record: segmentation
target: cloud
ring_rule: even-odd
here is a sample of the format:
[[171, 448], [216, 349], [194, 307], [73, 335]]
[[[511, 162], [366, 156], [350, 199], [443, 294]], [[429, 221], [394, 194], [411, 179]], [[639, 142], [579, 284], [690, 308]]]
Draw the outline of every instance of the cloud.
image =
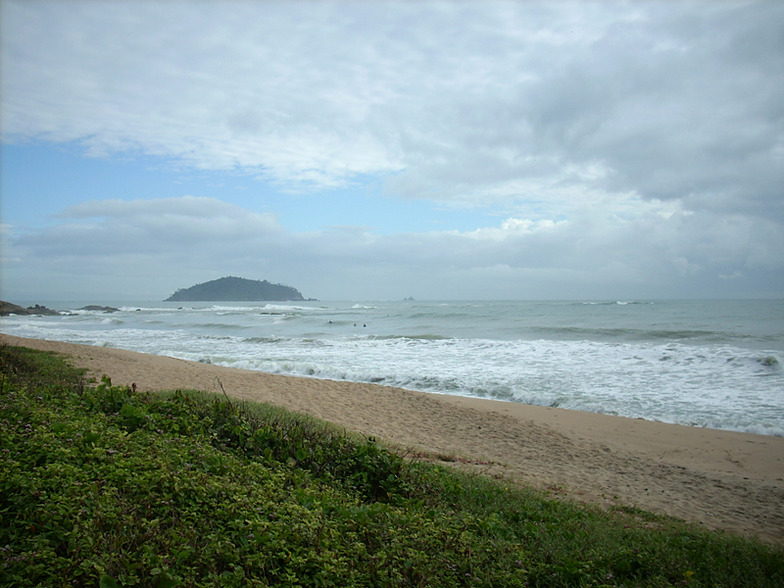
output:
[[12, 139], [36, 138], [80, 142], [92, 153], [136, 152], [167, 157], [206, 169], [249, 169], [289, 190], [334, 188], [371, 174], [385, 179], [392, 195], [439, 200], [465, 206], [556, 202], [545, 214], [558, 214], [562, 195], [632, 193], [647, 199], [681, 199], [690, 207], [784, 218], [780, 188], [784, 181], [784, 110], [779, 99], [784, 90], [784, 38], [779, 32], [784, 10], [778, 3], [419, 3], [167, 3], [19, 2], [4, 2], [3, 135]]
[[781, 294], [784, 264], [784, 35], [784, 5], [775, 2], [607, 3], [569, 2], [113, 2], [3, 1], [0, 121], [4, 143], [37, 141], [76, 144], [94, 157], [151, 156], [172, 166], [248, 174], [293, 198], [367, 188], [368, 198], [432, 201], [435, 205], [478, 212], [474, 228], [415, 233], [402, 225], [382, 232], [352, 225], [305, 232], [287, 230], [264, 202], [239, 206], [198, 196], [84, 202], [58, 212], [49, 226], [29, 231], [4, 218], [4, 271], [19, 283], [64, 292], [75, 274], [95, 292], [119, 290], [136, 297], [166, 297], [173, 289], [229, 273], [290, 282], [311, 297], [618, 297]]
[[[343, 74], [363, 78], [368, 64], [360, 64], [356, 74], [351, 73], [354, 61], [328, 47], [349, 47], [339, 42], [345, 30], [333, 30], [338, 6], [325, 12], [316, 5], [266, 3], [262, 6], [244, 2], [222, 4], [143, 3], [103, 5], [88, 2], [42, 3], [8, 3], [7, 20], [21, 26], [5, 31], [10, 64], [5, 78], [9, 81], [4, 97], [4, 133], [11, 137], [37, 136], [56, 141], [81, 141], [93, 155], [127, 151], [178, 158], [189, 164], [209, 169], [252, 168], [267, 178], [287, 184], [327, 187], [342, 183], [351, 175], [392, 169], [377, 139], [358, 129], [364, 104], [357, 79], [338, 81]], [[31, 45], [29, 35], [38, 36], [39, 42]]]
[[87, 202], [67, 208], [57, 215], [52, 226], [34, 230], [9, 227], [4, 234], [7, 259], [4, 263], [5, 272], [20, 283], [37, 283], [31, 293], [50, 292], [49, 296], [58, 299], [71, 291], [94, 292], [116, 297], [119, 291], [127, 296], [146, 299], [162, 296], [160, 290], [180, 287], [194, 276], [230, 271], [262, 273], [270, 260], [282, 255], [288, 246], [289, 236], [282, 231], [274, 215], [257, 213], [211, 198], [186, 196], [174, 198], [126, 201], [112, 200]]
[[57, 257], [62, 255], [91, 257], [98, 253], [107, 257], [123, 254], [153, 254], [163, 258], [172, 253], [182, 255], [191, 252], [197, 259], [205, 250], [220, 251], [225, 243], [236, 249], [244, 243], [263, 243], [278, 238], [281, 232], [274, 215], [255, 213], [213, 198], [185, 196], [178, 198], [127, 201], [113, 200], [86, 202], [68, 208], [56, 216], [67, 221], [41, 233], [34, 233], [19, 237], [16, 244], [28, 248], [40, 257]]
[[[706, 216], [677, 210], [655, 203], [642, 207], [643, 212], [620, 219], [587, 210], [572, 220], [557, 222], [514, 218], [472, 231], [440, 231], [383, 235], [356, 226], [296, 234], [281, 228], [270, 215], [262, 215], [209, 198], [185, 197], [154, 200], [89, 202], [63, 210], [53, 226], [7, 236], [5, 268], [19, 284], [36, 284], [34, 292], [61, 299], [76, 275], [93, 295], [116, 298], [121, 291], [130, 299], [162, 299], [177, 288], [224, 275], [241, 275], [291, 283], [308, 296], [323, 298], [395, 298], [412, 295], [422, 298], [605, 298], [623, 294], [630, 297], [695, 296], [710, 283], [714, 294], [784, 290], [784, 268], [779, 253], [784, 246], [784, 237], [771, 221]], [[760, 232], [769, 231], [763, 246], [755, 236]]]

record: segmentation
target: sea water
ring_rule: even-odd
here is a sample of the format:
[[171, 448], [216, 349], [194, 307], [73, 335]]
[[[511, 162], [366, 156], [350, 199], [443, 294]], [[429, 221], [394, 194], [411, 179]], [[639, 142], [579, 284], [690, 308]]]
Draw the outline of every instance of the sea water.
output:
[[45, 304], [62, 312], [57, 316], [7, 317], [0, 319], [0, 331], [12, 335], [120, 348], [215, 364], [281, 374], [372, 383], [436, 393], [460, 395], [557, 407], [696, 426], [784, 436], [784, 300], [746, 301], [571, 301], [567, 302], [473, 301], [162, 303], [119, 303], [117, 313], [76, 310], [94, 302]]

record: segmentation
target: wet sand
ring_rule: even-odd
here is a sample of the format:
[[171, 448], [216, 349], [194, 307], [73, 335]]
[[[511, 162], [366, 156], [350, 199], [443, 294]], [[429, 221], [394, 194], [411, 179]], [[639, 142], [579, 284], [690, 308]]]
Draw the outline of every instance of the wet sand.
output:
[[553, 495], [606, 506], [615, 504], [636, 507], [702, 524], [706, 527], [759, 538], [767, 542], [784, 543], [784, 438], [681, 426], [627, 418], [503, 402], [423, 393], [376, 385], [274, 375], [116, 349], [20, 338], [0, 334], [1, 342], [63, 353], [97, 378], [106, 373], [114, 384], [136, 385], [140, 391], [195, 389], [226, 393], [237, 398], [268, 402], [317, 417], [357, 432], [383, 439], [402, 449], [479, 472], [547, 490]]

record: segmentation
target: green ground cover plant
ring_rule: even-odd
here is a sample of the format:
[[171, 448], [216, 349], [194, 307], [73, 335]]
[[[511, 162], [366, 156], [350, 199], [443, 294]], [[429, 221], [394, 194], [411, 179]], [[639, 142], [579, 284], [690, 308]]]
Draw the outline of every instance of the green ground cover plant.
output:
[[6, 345], [0, 349], [0, 584], [13, 586], [562, 586], [784, 586], [784, 552], [781, 548], [705, 530], [630, 508], [608, 512], [553, 499], [533, 490], [509, 488], [498, 481], [406, 459], [374, 440], [347, 433], [317, 420], [265, 405], [240, 403], [226, 397], [186, 391], [140, 395], [107, 379], [92, 384], [59, 356]]

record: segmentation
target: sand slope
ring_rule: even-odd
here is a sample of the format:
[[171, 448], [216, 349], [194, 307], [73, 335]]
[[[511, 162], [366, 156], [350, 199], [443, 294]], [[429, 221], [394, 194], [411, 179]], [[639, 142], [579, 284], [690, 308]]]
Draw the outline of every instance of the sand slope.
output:
[[18, 338], [0, 334], [0, 342], [65, 353], [97, 377], [107, 374], [115, 384], [137, 384], [139, 390], [196, 389], [220, 392], [222, 387], [230, 396], [269, 402], [315, 416], [359, 432], [385, 439], [403, 448], [447, 458], [458, 465], [550, 490], [553, 494], [593, 503], [633, 506], [703, 524], [707, 527], [784, 543], [784, 438], [679, 426], [625, 418], [501, 402], [429, 394], [373, 385], [272, 375], [114, 349]]

